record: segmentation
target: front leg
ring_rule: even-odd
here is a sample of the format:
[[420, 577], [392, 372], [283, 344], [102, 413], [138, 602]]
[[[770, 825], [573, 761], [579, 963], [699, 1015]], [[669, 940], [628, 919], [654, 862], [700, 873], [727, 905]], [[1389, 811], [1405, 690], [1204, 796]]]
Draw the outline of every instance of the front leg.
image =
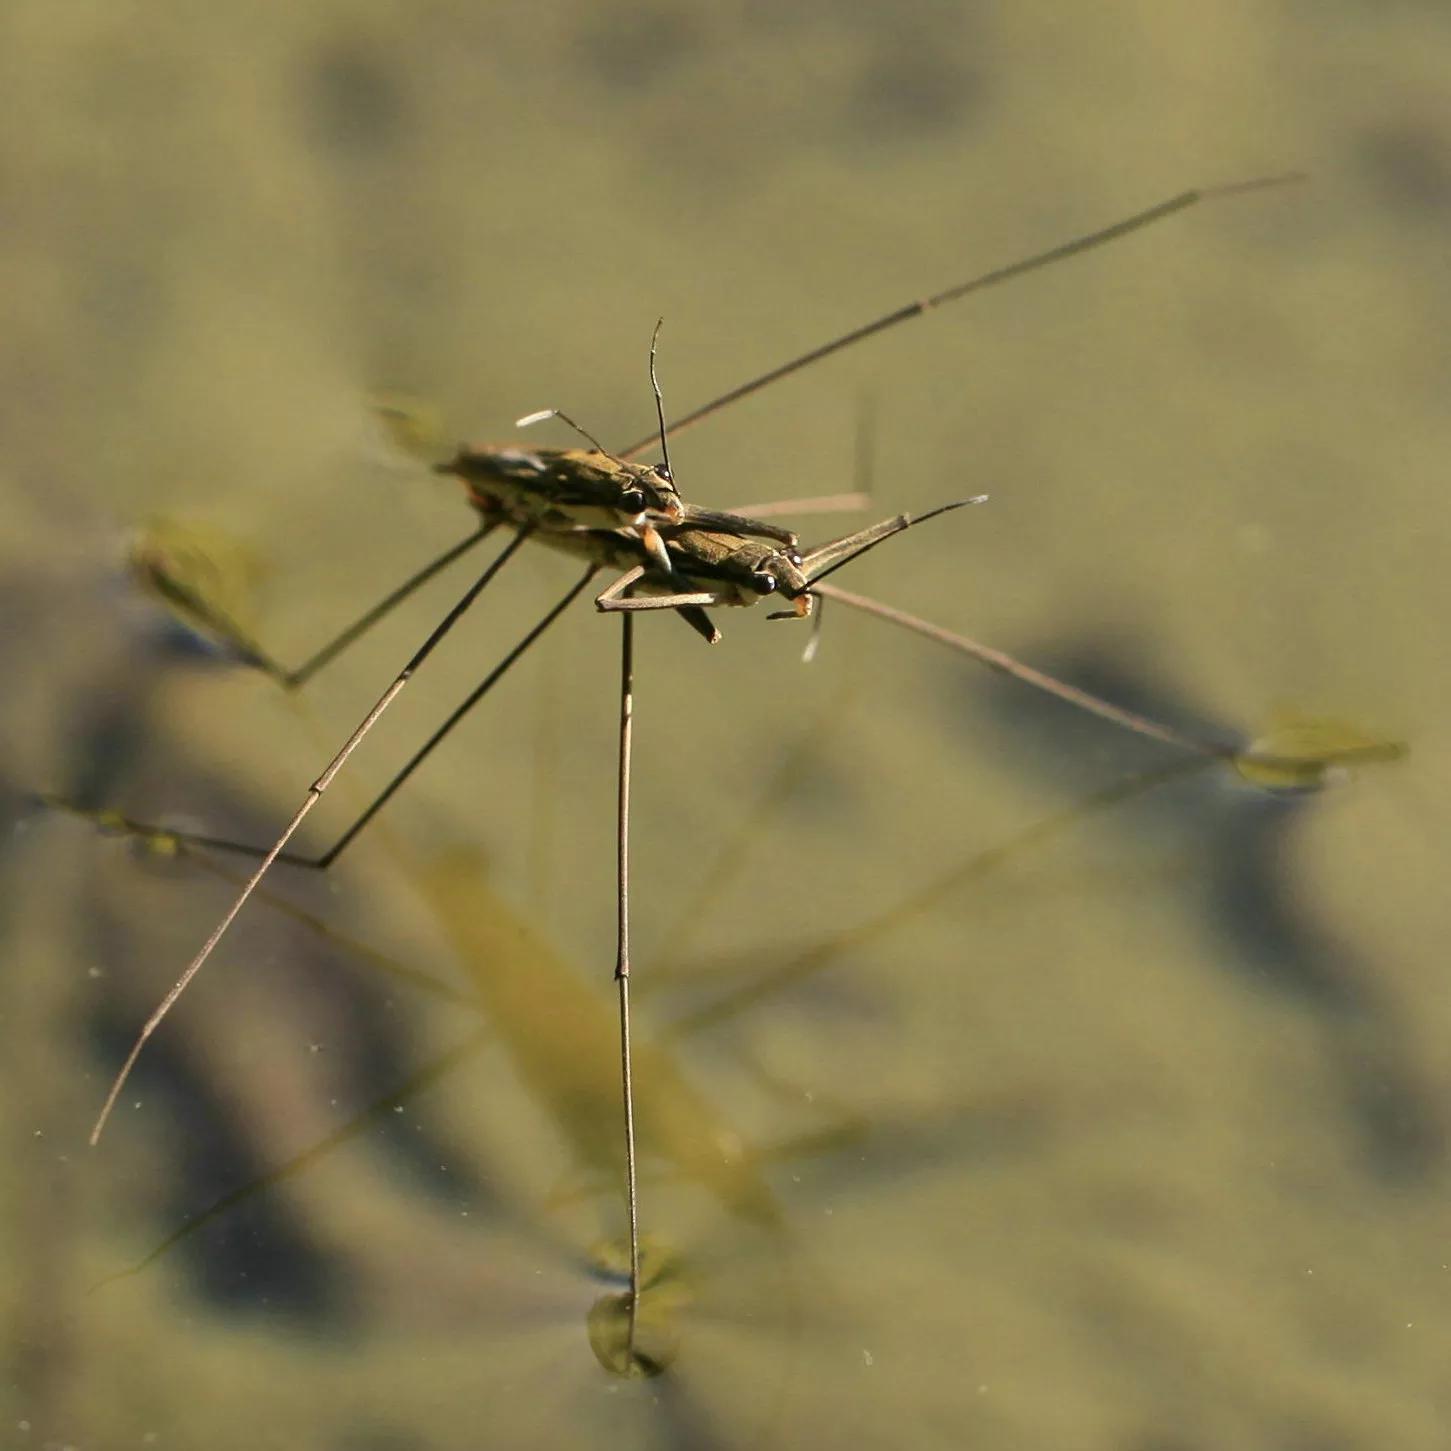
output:
[[647, 566], [637, 565], [610, 584], [595, 599], [599, 612], [610, 612], [675, 609], [688, 624], [710, 644], [717, 643], [722, 636], [704, 610], [709, 606], [721, 606], [735, 601], [723, 592], [706, 591], [637, 597], [628, 596], [628, 592], [647, 572]]

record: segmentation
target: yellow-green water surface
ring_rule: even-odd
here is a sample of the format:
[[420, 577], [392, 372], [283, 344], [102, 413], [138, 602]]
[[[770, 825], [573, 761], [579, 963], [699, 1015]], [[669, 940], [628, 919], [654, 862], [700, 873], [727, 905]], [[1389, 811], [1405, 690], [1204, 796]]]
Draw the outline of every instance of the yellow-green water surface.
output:
[[[1434, 4], [1166, 5], [393, 3], [203, 5], [10, 0], [0, 13], [0, 557], [4, 834], [0, 1445], [37, 1448], [948, 1447], [1164, 1451], [1442, 1448], [1450, 1416], [1448, 878], [1447, 469], [1451, 459], [1451, 13]], [[619, 445], [652, 426], [646, 347], [661, 315], [660, 380], [674, 412], [878, 313], [1181, 192], [1297, 168], [1305, 184], [1204, 205], [1093, 255], [909, 324], [678, 437], [671, 455], [686, 496], [716, 507], [870, 485], [883, 515], [985, 491], [992, 499], [892, 542], [837, 578], [1188, 729], [1301, 757], [1348, 744], [1405, 743], [1404, 756], [1296, 779], [1179, 761], [871, 620], [829, 609], [819, 659], [800, 665], [801, 628], [733, 612], [713, 650], [667, 615], [640, 622], [635, 879], [647, 1337], [669, 1372], [629, 1381], [606, 1370], [624, 1221], [612, 1031], [615, 624], [579, 606], [323, 881], [278, 872], [273, 889], [328, 930], [256, 902], [153, 1042], [98, 1150], [85, 1135], [133, 1032], [227, 906], [228, 883], [25, 803], [27, 789], [60, 790], [146, 818], [265, 840], [467, 577], [453, 574], [292, 700], [260, 675], [206, 657], [123, 566], [128, 531], [160, 519], [198, 530], [232, 610], [291, 662], [471, 527], [456, 486], [401, 453], [369, 401], [422, 399], [423, 441], [508, 440], [514, 417], [555, 405]], [[522, 556], [401, 700], [315, 815], [323, 845], [570, 579], [571, 563]]]

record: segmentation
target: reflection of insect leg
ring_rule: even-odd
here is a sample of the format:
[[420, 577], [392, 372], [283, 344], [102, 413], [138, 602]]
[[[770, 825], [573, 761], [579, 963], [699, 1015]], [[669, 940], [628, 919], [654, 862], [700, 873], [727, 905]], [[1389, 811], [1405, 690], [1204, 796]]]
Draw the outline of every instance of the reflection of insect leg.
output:
[[[858, 922], [784, 953], [776, 946], [774, 962], [763, 962], [763, 951], [753, 947], [739, 959], [704, 958], [682, 967], [677, 953], [671, 955], [677, 981], [709, 983], [716, 991], [710, 1000], [690, 1012], [673, 1014], [658, 1047], [662, 1049], [723, 1025], [827, 969], [847, 952], [880, 942], [1032, 850], [1082, 825], [1085, 821], [1208, 767], [1208, 761], [1183, 760], [1102, 788], [985, 849], [977, 849], [936, 878]], [[473, 1030], [318, 1142], [200, 1211], [114, 1279], [137, 1272], [237, 1205], [303, 1172], [472, 1059], [493, 1038], [506, 1045], [510, 1025], [494, 1017], [493, 1031]], [[418, 967], [397, 961], [341, 933], [326, 921], [263, 888], [256, 895], [271, 908], [342, 950], [349, 957], [396, 980], [468, 1011], [478, 1008], [478, 1000]], [[751, 1162], [841, 1146], [861, 1126], [862, 1118], [848, 1103], [836, 1106], [824, 1127], [754, 1152]], [[459, 933], [483, 911], [492, 915], [492, 904], [479, 905], [477, 891], [454, 894], [442, 879], [426, 894], [442, 925]], [[190, 863], [236, 886], [243, 879], [202, 854], [183, 850]], [[657, 997], [671, 977], [663, 962], [640, 987], [641, 996]], [[750, 816], [733, 834], [754, 839], [761, 823]], [[767, 809], [780, 810], [780, 783], [775, 783], [761, 803]], [[748, 1059], [745, 1064], [754, 1081], [770, 1079], [769, 1069]], [[549, 991], [563, 991], [564, 972], [545, 971]], [[565, 1202], [583, 1190], [573, 1189], [552, 1201]]]
[[287, 690], [299, 689], [437, 574], [473, 549], [498, 527], [494, 522], [485, 522], [458, 543], [429, 562], [328, 641], [298, 666], [290, 668], [280, 663], [240, 626], [230, 612], [193, 585], [176, 566], [164, 542], [145, 536], [132, 548], [131, 565], [149, 587], [174, 606], [184, 617], [219, 639], [242, 662], [265, 673]]

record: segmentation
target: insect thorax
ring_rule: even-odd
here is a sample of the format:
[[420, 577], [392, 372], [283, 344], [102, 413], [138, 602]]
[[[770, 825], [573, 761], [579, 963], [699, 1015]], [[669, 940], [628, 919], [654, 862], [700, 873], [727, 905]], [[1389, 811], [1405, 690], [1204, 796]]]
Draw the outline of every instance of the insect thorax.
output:
[[636, 527], [647, 514], [671, 519], [679, 512], [679, 498], [669, 480], [654, 468], [586, 450], [497, 448], [461, 446], [453, 459], [436, 467], [465, 481], [471, 503], [483, 515], [518, 528], [530, 526], [546, 532]]

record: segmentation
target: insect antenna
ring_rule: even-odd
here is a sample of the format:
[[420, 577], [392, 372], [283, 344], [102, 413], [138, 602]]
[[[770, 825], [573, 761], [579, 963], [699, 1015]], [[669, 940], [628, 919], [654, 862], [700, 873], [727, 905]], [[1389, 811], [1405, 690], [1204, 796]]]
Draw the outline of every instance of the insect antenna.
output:
[[[668, 455], [665, 445], [663, 406], [655, 371], [656, 342], [664, 319], [659, 319], [652, 335], [650, 351], [650, 375], [655, 394], [664, 462], [654, 471], [668, 493], [671, 518], [679, 518], [684, 511], [670, 471]], [[641, 541], [662, 573], [671, 574], [673, 569], [668, 551], [657, 529], [643, 514], [632, 522]], [[548, 419], [557, 417], [581, 434], [603, 455], [618, 462], [622, 461], [618, 456], [610, 453], [586, 430], [561, 410], [553, 408], [532, 413], [516, 421], [516, 427], [523, 428]]]
[[663, 317], [658, 319], [652, 334], [649, 352], [649, 371], [656, 407], [663, 469], [666, 476], [673, 479], [668, 449], [668, 431], [663, 406], [663, 398], [657, 375], [656, 364], [658, 339], [663, 323]]
[[[515, 422], [515, 428], [526, 428], [553, 418], [560, 419], [592, 444], [595, 451], [617, 463], [625, 463], [620, 456], [610, 453], [593, 435], [560, 409], [550, 408], [526, 415]], [[655, 527], [644, 518], [643, 513], [633, 523], [646, 547], [661, 569], [668, 573], [671, 567], [668, 552]], [[666, 512], [673, 518], [681, 516], [684, 508], [669, 472], [668, 464], [655, 471], [666, 497]], [[652, 338], [651, 366], [653, 379], [654, 342]]]
[[518, 429], [528, 428], [545, 421], [557, 418], [583, 437], [592, 445], [595, 451], [607, 457], [615, 457], [600, 443], [596, 437], [562, 410], [557, 408], [547, 408], [526, 415], [516, 420], [514, 426]]
[[[679, 505], [679, 496], [674, 484], [673, 474], [670, 466], [662, 395], [656, 372], [656, 357], [658, 338], [664, 319], [659, 317], [652, 333], [649, 354], [649, 373], [655, 400], [662, 457], [662, 463], [657, 470], [674, 493]], [[642, 543], [659, 569], [668, 577], [674, 572], [669, 552], [658, 530], [648, 521], [639, 526], [639, 535]]]

